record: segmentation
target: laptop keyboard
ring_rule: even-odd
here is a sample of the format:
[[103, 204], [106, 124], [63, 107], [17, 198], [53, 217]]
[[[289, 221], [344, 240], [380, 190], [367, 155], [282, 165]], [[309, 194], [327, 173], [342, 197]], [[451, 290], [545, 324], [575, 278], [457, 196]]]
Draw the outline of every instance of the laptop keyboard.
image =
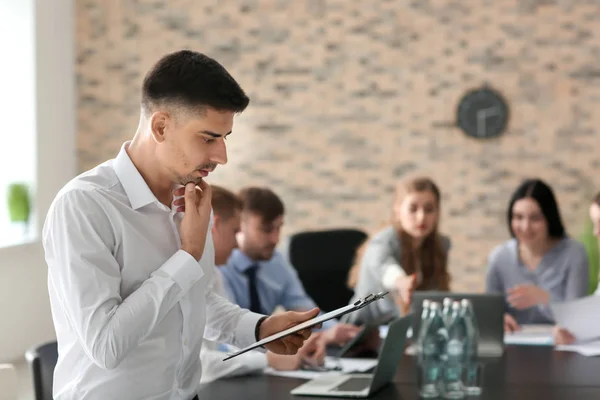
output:
[[361, 391], [369, 387], [371, 383], [372, 378], [360, 377], [354, 377], [356, 378], [351, 378], [331, 390], [334, 391]]

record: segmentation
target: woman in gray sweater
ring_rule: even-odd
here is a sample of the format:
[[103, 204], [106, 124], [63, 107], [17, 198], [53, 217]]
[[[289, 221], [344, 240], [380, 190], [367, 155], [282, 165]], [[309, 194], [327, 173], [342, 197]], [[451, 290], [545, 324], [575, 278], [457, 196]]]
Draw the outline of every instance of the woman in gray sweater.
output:
[[589, 270], [587, 254], [583, 245], [567, 236], [552, 189], [540, 179], [530, 179], [523, 182], [513, 194], [507, 212], [508, 226], [512, 239], [496, 247], [489, 256], [486, 283], [486, 292], [506, 294], [507, 310], [505, 317], [505, 331], [512, 331], [519, 328], [519, 324], [552, 324], [554, 320], [549, 306], [550, 302], [569, 300], [585, 296], [587, 291]]
[[354, 296], [351, 302], [370, 293], [390, 291], [391, 295], [356, 312], [347, 315], [347, 322], [358, 324], [385, 316], [396, 316], [405, 314], [410, 307], [413, 290], [449, 290], [450, 277], [447, 270], [447, 259], [450, 242], [448, 238], [440, 235], [438, 229], [440, 210], [440, 193], [436, 184], [430, 178], [417, 178], [403, 182], [397, 186], [393, 206], [392, 224], [375, 235], [361, 247], [357, 253], [357, 264], [352, 268], [349, 278], [349, 286], [354, 288]]

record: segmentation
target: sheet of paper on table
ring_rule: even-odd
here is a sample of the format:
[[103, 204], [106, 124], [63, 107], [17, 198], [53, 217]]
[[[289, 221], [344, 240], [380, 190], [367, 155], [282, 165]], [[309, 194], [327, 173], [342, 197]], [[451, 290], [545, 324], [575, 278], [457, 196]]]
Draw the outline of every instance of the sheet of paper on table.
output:
[[540, 325], [533, 324], [529, 325], [522, 325], [519, 331], [504, 334], [504, 344], [523, 345], [542, 345], [549, 346], [553, 345], [552, 325]]
[[[277, 376], [304, 379], [313, 379], [324, 375], [333, 374], [337, 374], [357, 372], [366, 372], [377, 365], [377, 359], [363, 358], [343, 358], [329, 357], [329, 356], [325, 358], [324, 367], [328, 368], [332, 368], [332, 370], [323, 372], [319, 371], [300, 370], [290, 371], [278, 371], [271, 368], [264, 369], [266, 374]], [[336, 366], [340, 366], [342, 370], [333, 370]]]
[[559, 345], [555, 347], [556, 350], [561, 351], [567, 351], [576, 352], [585, 356], [600, 356], [600, 340], [593, 341], [582, 343], [577, 343], [569, 345]]
[[600, 296], [596, 295], [590, 296], [571, 301], [559, 303], [553, 303], [550, 305], [557, 325], [561, 326], [571, 332], [579, 342], [586, 342], [591, 340], [600, 338], [600, 318], [597, 317], [600, 312]]

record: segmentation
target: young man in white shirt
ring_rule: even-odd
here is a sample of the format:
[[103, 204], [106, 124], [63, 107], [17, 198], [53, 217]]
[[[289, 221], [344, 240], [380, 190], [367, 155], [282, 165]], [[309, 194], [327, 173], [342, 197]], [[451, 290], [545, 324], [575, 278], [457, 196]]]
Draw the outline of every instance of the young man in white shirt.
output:
[[[213, 244], [211, 234], [211, 188], [203, 179], [218, 165], [227, 163], [225, 139], [232, 131], [234, 115], [244, 110], [250, 101], [238, 84], [218, 62], [200, 53], [185, 50], [163, 56], [149, 71], [143, 82], [140, 121], [133, 140], [125, 143], [116, 157], [73, 179], [58, 193], [49, 210], [43, 230], [43, 243], [49, 271], [48, 283], [51, 308], [57, 336], [59, 356], [54, 375], [54, 399], [59, 400], [104, 400], [108, 399], [185, 400], [195, 398], [201, 375], [200, 354], [203, 333], [209, 339], [244, 347], [262, 338], [316, 316], [319, 310], [266, 317], [240, 308], [216, 294], [213, 289], [215, 272]], [[295, 354], [311, 332], [304, 331], [267, 345], [267, 349], [281, 354]]]
[[[217, 379], [259, 372], [268, 367], [278, 370], [295, 370], [300, 368], [305, 360], [312, 364], [324, 362], [324, 353], [315, 355], [316, 345], [315, 339], [319, 336], [313, 335], [295, 355], [282, 355], [271, 352], [264, 353], [256, 351], [250, 351], [223, 363], [224, 353], [218, 343], [209, 340], [205, 340], [200, 354], [203, 368], [201, 383], [207, 383]], [[212, 185], [212, 202], [213, 215], [212, 234], [215, 251], [215, 262], [216, 266], [225, 265], [233, 250], [238, 246], [236, 236], [240, 230], [240, 221], [243, 204], [239, 196], [224, 188], [216, 185]], [[224, 286], [220, 274], [216, 272], [214, 290], [222, 296], [231, 299]]]

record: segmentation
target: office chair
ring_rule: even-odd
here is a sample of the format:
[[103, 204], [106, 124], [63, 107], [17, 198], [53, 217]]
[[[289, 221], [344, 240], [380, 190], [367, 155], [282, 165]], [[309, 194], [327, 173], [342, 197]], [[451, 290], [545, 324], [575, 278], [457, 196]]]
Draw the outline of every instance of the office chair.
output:
[[296, 270], [307, 293], [324, 312], [331, 311], [343, 306], [347, 305], [354, 292], [346, 286], [349, 271], [354, 262], [356, 250], [367, 238], [367, 234], [361, 230], [353, 229], [332, 229], [334, 230], [309, 231], [293, 234], [289, 239], [287, 255], [291, 264]]
[[37, 347], [26, 352], [26, 359], [30, 368], [34, 390], [35, 400], [53, 400], [53, 376], [58, 357], [57, 342], [53, 341]]

